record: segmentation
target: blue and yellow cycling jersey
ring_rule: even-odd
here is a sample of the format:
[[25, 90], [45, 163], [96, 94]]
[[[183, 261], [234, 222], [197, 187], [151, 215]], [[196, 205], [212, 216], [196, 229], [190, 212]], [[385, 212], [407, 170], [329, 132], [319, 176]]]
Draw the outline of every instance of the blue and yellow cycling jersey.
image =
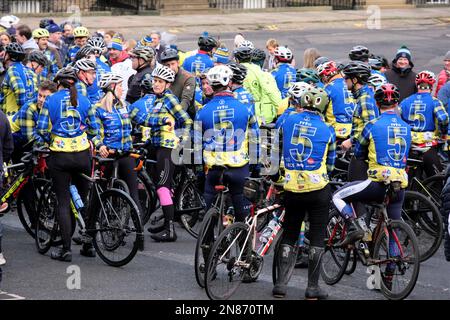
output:
[[355, 102], [351, 93], [348, 89], [344, 79], [340, 77], [333, 80], [324, 87], [325, 92], [328, 94], [330, 101], [325, 114], [326, 122], [334, 127], [337, 139], [347, 139], [350, 135], [352, 128], [352, 124], [353, 114], [356, 107]]
[[198, 76], [202, 73], [207, 69], [211, 68], [215, 65], [213, 61], [207, 52], [206, 52], [199, 50], [198, 53], [185, 59], [182, 66], [184, 70], [188, 71], [196, 76]]
[[403, 100], [400, 104], [400, 110], [402, 119], [411, 126], [413, 144], [421, 144], [434, 141], [439, 138], [436, 128], [439, 129], [441, 135], [445, 135], [448, 129], [447, 128], [449, 120], [447, 112], [440, 101], [432, 96], [430, 93], [417, 93]]
[[284, 189], [291, 192], [300, 193], [314, 191], [322, 189], [327, 185], [329, 181], [328, 172], [331, 172], [334, 168], [336, 141], [334, 129], [329, 125], [325, 123], [321, 115], [317, 113], [308, 111], [294, 112], [289, 115], [280, 129], [280, 134], [282, 135], [283, 155], [285, 171], [285, 182]]
[[[94, 107], [87, 98], [81, 95], [77, 96], [78, 106], [72, 106], [70, 100], [70, 93], [69, 89], [63, 89], [52, 95], [47, 97], [38, 118], [37, 127], [37, 132], [39, 136], [39, 143], [46, 142], [50, 144], [50, 149], [57, 152], [76, 152], [83, 151], [89, 148], [89, 138], [97, 147], [101, 145], [101, 139], [99, 129], [95, 115]], [[51, 124], [51, 130], [48, 129]]]
[[283, 113], [283, 114], [279, 116], [276, 122], [275, 128], [278, 129], [280, 129], [284, 124], [287, 118], [290, 115], [297, 112], [295, 107], [288, 107]]
[[39, 139], [36, 126], [39, 114], [37, 103], [31, 101], [22, 106], [21, 108], [13, 117], [11, 123], [11, 130], [13, 134], [14, 140], [16, 144], [24, 145], [30, 141]]
[[54, 52], [48, 49], [44, 51], [43, 52], [46, 57], [47, 57], [50, 62], [50, 65], [43, 69], [41, 76], [42, 77], [49, 80], [53, 80], [54, 77], [59, 70], [57, 63], [56, 57]]
[[369, 122], [379, 117], [379, 111], [378, 107], [374, 98], [373, 92], [368, 85], [365, 85], [353, 95], [356, 100], [356, 107], [353, 114], [351, 135], [352, 143], [356, 143], [365, 125]]
[[255, 114], [255, 101], [253, 96], [242, 86], [237, 88], [233, 89], [234, 96], [236, 99], [242, 103], [247, 106], [248, 110], [254, 114]]
[[115, 102], [110, 113], [99, 104], [96, 105], [96, 116], [100, 130], [104, 145], [111, 149], [126, 151], [130, 150], [132, 147], [132, 139], [131, 134], [132, 128], [130, 116], [126, 106], [122, 106]]
[[[210, 168], [215, 165], [225, 165], [231, 167], [241, 167], [249, 163], [252, 156], [259, 157], [259, 127], [255, 115], [249, 111], [245, 105], [238, 101], [230, 91], [225, 91], [215, 95], [212, 100], [208, 103], [197, 113], [196, 120], [196, 125], [194, 129], [194, 140], [195, 146], [203, 146], [203, 159], [206, 165]], [[201, 163], [197, 157], [196, 163]], [[197, 156], [202, 153], [196, 152]]]
[[[128, 110], [130, 114], [132, 121], [140, 124], [144, 122], [147, 117], [151, 114], [154, 103], [156, 99], [156, 95], [152, 94], [148, 94], [143, 97], [139, 99], [139, 100], [128, 106]], [[151, 132], [151, 128], [141, 125], [142, 139], [143, 142], [146, 142], [150, 137]]]
[[97, 57], [96, 60], [97, 70], [96, 68], [97, 74], [97, 80], [99, 81], [102, 75], [106, 73], [111, 73], [111, 67], [104, 62], [103, 62], [101, 57]]
[[91, 86], [87, 86], [86, 84], [81, 81], [76, 82], [76, 87], [79, 93], [85, 97], [87, 97], [91, 103], [91, 104], [95, 105], [96, 104], [102, 99], [104, 95], [103, 91], [99, 88], [97, 80], [97, 78], [94, 78], [94, 82]]
[[368, 123], [364, 128], [355, 148], [355, 158], [366, 160], [368, 157], [369, 163], [368, 176], [372, 181], [383, 182], [398, 181], [402, 182], [402, 188], [406, 188], [408, 184], [408, 177], [405, 170], [409, 151], [411, 144], [411, 127], [405, 122], [393, 111], [389, 111], [382, 114], [379, 118]]
[[[163, 94], [157, 95], [151, 107], [150, 117], [141, 125], [151, 127], [150, 134], [150, 142], [153, 147], [163, 147], [173, 149], [177, 148], [180, 142], [180, 138], [184, 141], [190, 140], [190, 131], [193, 123], [186, 111], [184, 111], [176, 96], [173, 95], [170, 90], [166, 90]], [[175, 127], [164, 125], [167, 121], [163, 121], [163, 119], [168, 119], [173, 123], [175, 123]], [[153, 124], [161, 123], [160, 127]]]
[[67, 52], [66, 65], [68, 65], [70, 63], [74, 62], [75, 57], [77, 53], [81, 48], [79, 46], [75, 45], [69, 48]]
[[7, 116], [10, 122], [15, 113], [17, 113], [21, 107], [30, 101], [36, 101], [37, 97], [37, 76], [31, 69], [18, 62], [13, 62], [10, 67], [6, 69], [6, 74], [1, 85], [0, 96], [0, 103], [3, 111]]
[[294, 83], [296, 79], [296, 70], [291, 64], [287, 63], [282, 63], [275, 69], [271, 72], [272, 76], [275, 78], [277, 85], [278, 88], [281, 93], [282, 99], [286, 98], [287, 94], [288, 91], [292, 83]]

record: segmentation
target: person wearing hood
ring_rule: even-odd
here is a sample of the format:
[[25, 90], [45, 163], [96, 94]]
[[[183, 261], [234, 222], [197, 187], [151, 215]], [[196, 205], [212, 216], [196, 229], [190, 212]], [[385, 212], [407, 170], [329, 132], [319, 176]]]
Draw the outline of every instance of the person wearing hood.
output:
[[29, 26], [25, 25], [21, 25], [17, 27], [15, 37], [17, 41], [22, 47], [24, 49], [25, 53], [29, 53], [32, 51], [39, 50], [39, 48], [36, 42], [33, 38], [32, 36], [32, 32]]
[[392, 63], [392, 69], [386, 71], [385, 75], [389, 83], [396, 85], [400, 92], [400, 102], [411, 95], [417, 93], [417, 88], [415, 82], [416, 73], [412, 71], [414, 66], [410, 50], [406, 46], [402, 46], [397, 52], [395, 57]]

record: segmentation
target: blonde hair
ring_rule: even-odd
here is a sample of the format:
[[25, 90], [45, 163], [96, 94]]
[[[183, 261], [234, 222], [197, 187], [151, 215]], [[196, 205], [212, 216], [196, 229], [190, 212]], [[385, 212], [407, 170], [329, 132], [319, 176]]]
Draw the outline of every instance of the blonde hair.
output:
[[[105, 95], [100, 101], [100, 107], [110, 113], [112, 113], [113, 109], [115, 96], [114, 96], [113, 92], [109, 91], [105, 94]], [[118, 101], [119, 107], [122, 107], [123, 105], [122, 101], [119, 99]]]
[[132, 39], [129, 40], [125, 42], [125, 47], [126, 47], [125, 51], [129, 52], [135, 48], [137, 44], [136, 40]]
[[303, 67], [309, 69], [314, 69], [314, 61], [321, 56], [321, 55], [317, 49], [315, 48], [307, 48], [304, 52], [304, 60]]
[[276, 39], [270, 39], [268, 40], [267, 40], [266, 44], [266, 48], [271, 47], [275, 48], [279, 46], [279, 45]]

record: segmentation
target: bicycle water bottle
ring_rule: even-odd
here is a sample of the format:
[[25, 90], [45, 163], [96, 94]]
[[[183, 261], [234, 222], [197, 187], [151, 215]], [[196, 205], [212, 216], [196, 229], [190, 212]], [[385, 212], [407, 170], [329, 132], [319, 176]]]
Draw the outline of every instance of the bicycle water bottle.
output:
[[84, 207], [83, 201], [82, 201], [77, 189], [75, 185], [71, 185], [70, 187], [70, 191], [71, 193], [72, 199], [77, 210], [78, 210]]
[[275, 214], [272, 219], [262, 232], [259, 238], [260, 241], [263, 245], [267, 243], [272, 234], [274, 230], [276, 230], [279, 225], [278, 220], [278, 218]]
[[298, 246], [300, 247], [304, 247], [305, 233], [305, 224], [306, 223], [302, 222], [299, 238], [298, 242]]

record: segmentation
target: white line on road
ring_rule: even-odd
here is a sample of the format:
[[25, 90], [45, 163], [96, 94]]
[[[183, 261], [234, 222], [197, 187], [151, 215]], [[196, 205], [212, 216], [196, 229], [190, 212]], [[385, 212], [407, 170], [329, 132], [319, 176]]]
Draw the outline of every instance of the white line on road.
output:
[[26, 298], [15, 294], [11, 294], [6, 292], [0, 291], [0, 300], [25, 300]]

